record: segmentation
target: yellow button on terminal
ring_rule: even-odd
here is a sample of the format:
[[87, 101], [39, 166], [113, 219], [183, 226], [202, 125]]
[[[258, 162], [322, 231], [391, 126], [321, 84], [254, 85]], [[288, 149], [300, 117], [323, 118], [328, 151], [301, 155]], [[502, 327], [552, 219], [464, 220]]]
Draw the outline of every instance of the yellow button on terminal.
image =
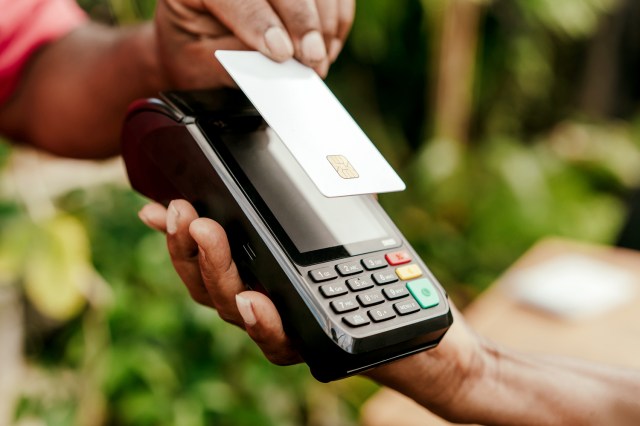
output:
[[409, 265], [403, 266], [396, 269], [396, 273], [398, 277], [402, 280], [408, 280], [416, 278], [421, 277], [423, 273], [419, 266], [415, 264], [411, 264]]

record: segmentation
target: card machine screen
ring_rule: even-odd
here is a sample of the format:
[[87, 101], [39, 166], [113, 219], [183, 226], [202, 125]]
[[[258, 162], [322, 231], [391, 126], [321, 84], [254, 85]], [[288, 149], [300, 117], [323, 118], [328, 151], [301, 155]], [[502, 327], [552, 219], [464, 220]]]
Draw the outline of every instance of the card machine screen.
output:
[[377, 210], [368, 208], [372, 196], [368, 195], [329, 198], [322, 195], [273, 130], [268, 128], [247, 134], [228, 133], [221, 135], [223, 142], [240, 168], [259, 196], [266, 205], [302, 259], [312, 254], [315, 260], [326, 260], [332, 257], [338, 257], [338, 251], [350, 256], [391, 247], [398, 245], [398, 240], [387, 224], [376, 215]]

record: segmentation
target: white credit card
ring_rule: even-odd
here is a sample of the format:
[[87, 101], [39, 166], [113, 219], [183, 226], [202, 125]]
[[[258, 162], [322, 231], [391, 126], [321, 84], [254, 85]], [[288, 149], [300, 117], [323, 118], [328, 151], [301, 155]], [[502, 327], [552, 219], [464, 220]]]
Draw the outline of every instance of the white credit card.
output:
[[316, 73], [311, 69], [292, 59], [283, 63], [276, 63], [258, 52], [248, 51], [219, 51], [214, 52], [217, 58], [269, 125], [280, 138], [323, 195], [332, 197], [400, 191], [405, 190], [405, 185], [396, 173]]

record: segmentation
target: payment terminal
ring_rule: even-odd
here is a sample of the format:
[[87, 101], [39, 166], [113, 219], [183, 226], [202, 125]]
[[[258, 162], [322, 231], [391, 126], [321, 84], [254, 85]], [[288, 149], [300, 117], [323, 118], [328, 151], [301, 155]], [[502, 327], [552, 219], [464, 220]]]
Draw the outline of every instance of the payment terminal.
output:
[[123, 155], [131, 185], [142, 194], [165, 205], [174, 199], [185, 199], [192, 203], [200, 215], [214, 219], [223, 226], [228, 236], [233, 257], [247, 286], [266, 293], [278, 309], [285, 327], [314, 377], [323, 382], [339, 379], [436, 346], [452, 323], [447, 294], [371, 194], [329, 198], [322, 195], [290, 152], [240, 90], [218, 90], [162, 93], [159, 98], [138, 101], [131, 106], [123, 128]]

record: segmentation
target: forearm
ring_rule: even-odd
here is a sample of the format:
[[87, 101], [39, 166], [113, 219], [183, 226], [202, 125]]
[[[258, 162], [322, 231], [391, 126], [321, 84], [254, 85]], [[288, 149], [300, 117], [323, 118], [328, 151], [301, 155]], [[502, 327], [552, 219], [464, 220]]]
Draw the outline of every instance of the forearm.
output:
[[[487, 342], [482, 342], [469, 369], [462, 374], [455, 374], [456, 366], [438, 362], [438, 357], [414, 361], [414, 365], [405, 370], [396, 371], [396, 377], [383, 377], [380, 381], [407, 395], [437, 414], [451, 421], [463, 423], [477, 423], [491, 425], [598, 425], [606, 424], [633, 425], [640, 423], [640, 374], [634, 371], [604, 366], [573, 359], [527, 355], [496, 347]], [[434, 377], [433, 371], [426, 372], [430, 368], [443, 368], [445, 372]]]
[[474, 421], [487, 424], [527, 424], [568, 425], [637, 424], [640, 420], [640, 375], [635, 371], [600, 365], [581, 360], [523, 354], [499, 348], [491, 348], [489, 356], [491, 360], [485, 372], [485, 383], [476, 385], [468, 396], [476, 401], [477, 417]]
[[119, 135], [122, 121], [128, 104], [136, 98], [153, 95], [166, 86], [157, 59], [154, 30], [150, 24], [127, 28], [114, 29], [91, 23], [47, 46], [34, 57], [28, 67], [17, 92], [10, 102], [0, 110], [0, 129], [15, 139], [26, 142], [60, 155], [85, 158], [97, 158], [117, 154], [119, 149]]

